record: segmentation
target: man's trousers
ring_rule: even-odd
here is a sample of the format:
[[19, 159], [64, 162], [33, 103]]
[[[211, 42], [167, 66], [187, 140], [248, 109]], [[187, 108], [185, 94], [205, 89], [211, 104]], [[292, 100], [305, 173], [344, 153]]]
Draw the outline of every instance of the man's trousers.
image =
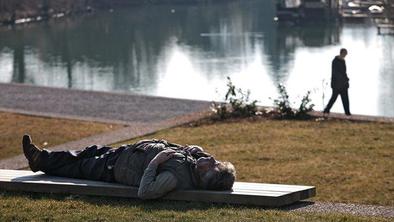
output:
[[333, 89], [331, 98], [330, 98], [329, 102], [324, 110], [325, 113], [329, 113], [339, 94], [341, 97], [341, 98], [344, 109], [346, 115], [350, 115], [349, 102], [348, 94], [348, 90], [346, 87], [345, 89], [337, 90], [338, 89]]
[[114, 182], [113, 167], [119, 155], [122, 151], [124, 147], [116, 149], [109, 147], [99, 147], [95, 145], [84, 148], [84, 150], [76, 151], [53, 151], [43, 150], [43, 154], [42, 163], [40, 167], [42, 171], [49, 175], [68, 177], [74, 178]]

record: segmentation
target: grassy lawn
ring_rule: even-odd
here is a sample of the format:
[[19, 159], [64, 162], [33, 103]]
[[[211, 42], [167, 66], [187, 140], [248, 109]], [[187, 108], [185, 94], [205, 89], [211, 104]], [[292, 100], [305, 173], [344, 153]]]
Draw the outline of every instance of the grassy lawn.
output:
[[164, 201], [142, 201], [130, 199], [89, 197], [82, 196], [78, 197], [73, 196], [38, 194], [16, 193], [4, 192], [0, 194], [0, 221], [106, 221], [281, 221], [285, 222], [292, 221], [312, 221], [316, 222], [337, 221], [345, 221], [349, 222], [364, 221], [391, 221], [387, 218], [369, 217], [354, 216], [341, 214], [323, 214], [292, 212], [288, 212], [277, 210], [265, 210], [261, 208], [218, 204], [211, 204], [184, 202]]
[[[254, 121], [242, 120], [229, 122], [180, 127], [162, 131], [150, 136], [154, 138], [162, 138], [183, 144], [199, 144], [219, 159], [233, 162], [237, 170], [237, 180], [241, 181], [290, 184], [313, 185], [317, 187], [317, 195], [316, 200], [325, 201], [386, 205], [394, 206], [394, 124], [350, 122], [346, 121], [278, 121], [270, 120]], [[134, 140], [125, 143], [133, 142]]]
[[28, 133], [32, 135], [35, 143], [41, 147], [48, 147], [79, 139], [103, 132], [119, 128], [122, 126], [74, 120], [59, 119], [40, 117], [9, 113], [0, 112], [0, 159], [11, 157], [22, 153], [21, 146], [21, 141], [23, 134]]
[[[394, 124], [350, 122], [346, 121], [305, 121], [241, 120], [218, 123], [208, 123], [183, 126], [161, 131], [143, 138], [162, 138], [182, 144], [199, 144], [220, 159], [233, 162], [236, 167], [239, 181], [313, 185], [317, 187], [317, 196], [314, 200], [384, 205], [394, 206], [394, 129]], [[391, 218], [364, 217], [339, 214], [326, 214], [291, 212], [276, 210], [265, 210], [261, 208], [218, 204], [196, 203], [169, 201], [143, 201], [130, 199], [77, 196], [21, 193], [0, 191], [0, 221], [48, 220], [75, 221], [86, 220], [101, 221], [295, 221], [392, 221]], [[138, 138], [122, 143], [131, 143], [142, 138]]]

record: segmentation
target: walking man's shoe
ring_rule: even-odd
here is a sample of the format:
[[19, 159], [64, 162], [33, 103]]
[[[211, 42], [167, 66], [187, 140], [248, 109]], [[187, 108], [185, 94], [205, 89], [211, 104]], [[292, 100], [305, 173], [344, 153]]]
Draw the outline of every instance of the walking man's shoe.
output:
[[328, 116], [330, 112], [328, 110], [324, 109], [323, 113], [323, 117], [328, 117]]
[[37, 147], [33, 144], [30, 136], [26, 134], [26, 135], [23, 136], [22, 143], [23, 150], [24, 154], [27, 159], [29, 163], [29, 166], [33, 172], [36, 172], [40, 170], [39, 167], [39, 165], [41, 157], [42, 150]]

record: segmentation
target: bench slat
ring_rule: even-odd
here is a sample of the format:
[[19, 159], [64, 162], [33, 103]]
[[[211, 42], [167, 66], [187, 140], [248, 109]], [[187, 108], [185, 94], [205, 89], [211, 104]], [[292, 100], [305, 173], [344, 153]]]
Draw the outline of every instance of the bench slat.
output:
[[[276, 207], [286, 205], [315, 196], [315, 187], [311, 186], [286, 185], [278, 184], [251, 183], [245, 182], [236, 182], [233, 187], [233, 191], [217, 191], [197, 190], [177, 191], [167, 194], [163, 199], [175, 200], [196, 201], [226, 203], [255, 205], [271, 207]], [[135, 198], [137, 197], [138, 188], [119, 184], [96, 181], [49, 176], [39, 172], [35, 173], [30, 171], [12, 170], [0, 170], [0, 189], [16, 191], [42, 192], [47, 193], [65, 193], [85, 195], [113, 196]]]

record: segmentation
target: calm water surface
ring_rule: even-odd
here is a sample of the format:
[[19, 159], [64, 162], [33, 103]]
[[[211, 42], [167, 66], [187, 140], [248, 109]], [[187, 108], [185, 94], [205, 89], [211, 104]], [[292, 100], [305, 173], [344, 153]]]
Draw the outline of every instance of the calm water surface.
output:
[[[394, 35], [378, 35], [375, 27], [368, 23], [345, 23], [341, 25], [311, 24], [300, 26], [287, 26], [279, 25], [272, 20], [275, 15], [273, 2], [261, 0], [262, 1], [247, 1], [210, 5], [175, 5], [145, 6], [98, 13], [88, 16], [17, 27], [13, 30], [3, 27], [0, 31], [0, 82], [15, 82], [46, 86], [104, 91], [118, 91], [170, 97], [206, 100], [222, 100], [226, 89], [226, 77], [230, 76], [235, 84], [244, 89], [250, 89], [252, 99], [258, 99], [262, 105], [272, 105], [272, 99], [278, 96], [276, 87], [280, 82], [285, 85], [295, 105], [308, 90], [312, 90], [312, 98], [316, 110], [321, 110], [332, 92], [329, 86], [331, 61], [341, 47], [346, 47], [349, 52], [347, 59], [348, 73], [350, 80], [350, 103], [352, 113], [373, 115], [394, 116]], [[339, 97], [332, 111], [344, 112]]]

